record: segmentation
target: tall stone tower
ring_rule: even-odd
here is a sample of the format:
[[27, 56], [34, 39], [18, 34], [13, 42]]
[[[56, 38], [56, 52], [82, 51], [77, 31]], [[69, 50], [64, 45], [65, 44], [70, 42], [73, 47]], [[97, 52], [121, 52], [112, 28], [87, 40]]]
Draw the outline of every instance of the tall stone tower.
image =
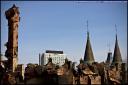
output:
[[5, 12], [6, 19], [8, 20], [8, 42], [6, 44], [7, 49], [5, 53], [5, 55], [8, 59], [8, 67], [7, 65], [8, 70], [12, 71], [13, 72], [14, 72], [17, 66], [18, 60], [18, 24], [20, 19], [19, 14], [20, 14], [19, 11], [18, 6], [17, 8], [14, 4], [12, 7]]
[[87, 40], [85, 52], [84, 56], [84, 60], [85, 64], [92, 64], [94, 61], [94, 57], [91, 45], [89, 36], [89, 32], [87, 32]]

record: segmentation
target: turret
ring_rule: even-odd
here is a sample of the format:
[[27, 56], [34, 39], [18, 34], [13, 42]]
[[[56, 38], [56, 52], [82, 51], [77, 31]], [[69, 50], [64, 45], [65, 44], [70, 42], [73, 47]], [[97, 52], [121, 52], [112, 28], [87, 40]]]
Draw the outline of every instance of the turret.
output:
[[118, 64], [122, 64], [122, 59], [119, 46], [118, 44], [117, 33], [116, 36], [115, 45], [113, 58], [112, 65]]
[[[89, 32], [87, 30], [87, 40], [85, 52], [84, 56], [84, 60], [85, 64], [92, 64], [94, 61], [94, 57], [91, 45], [89, 36]], [[87, 23], [87, 29], [88, 27], [88, 21]]]

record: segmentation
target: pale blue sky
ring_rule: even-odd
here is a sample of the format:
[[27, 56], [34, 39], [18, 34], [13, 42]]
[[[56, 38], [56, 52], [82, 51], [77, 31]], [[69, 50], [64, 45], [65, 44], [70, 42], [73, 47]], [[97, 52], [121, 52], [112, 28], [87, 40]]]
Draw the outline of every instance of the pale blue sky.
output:
[[19, 63], [27, 64], [28, 63], [38, 63], [39, 59], [39, 53], [42, 53], [46, 51], [44, 50], [63, 50], [70, 60], [75, 61], [78, 63], [79, 59], [84, 57], [84, 54], [87, 36], [86, 20], [88, 20], [89, 24], [90, 39], [94, 55], [95, 61], [101, 62], [106, 60], [107, 56], [108, 49], [109, 49], [108, 45], [110, 42], [110, 48], [113, 54], [115, 43], [115, 24], [117, 24], [117, 29], [119, 45], [121, 53], [123, 59], [126, 59], [127, 55], [127, 3], [125, 2], [107, 2], [103, 3], [97, 2], [89, 2], [67, 1], [16, 1], [2, 1], [1, 4], [1, 48], [3, 55], [6, 49], [4, 46], [4, 43], [7, 42], [8, 30], [8, 24], [6, 19], [4, 15], [5, 11], [10, 8], [14, 4], [19, 7], [21, 20], [20, 21], [19, 25], [18, 46], [19, 44], [18, 51]]

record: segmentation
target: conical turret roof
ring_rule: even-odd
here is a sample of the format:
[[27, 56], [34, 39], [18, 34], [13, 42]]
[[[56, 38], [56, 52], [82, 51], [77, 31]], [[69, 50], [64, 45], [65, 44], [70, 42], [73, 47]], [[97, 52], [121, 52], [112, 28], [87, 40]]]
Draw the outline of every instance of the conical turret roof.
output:
[[112, 52], [108, 52], [106, 63], [109, 64], [111, 64], [112, 56]]
[[115, 65], [116, 63], [121, 64], [122, 63], [122, 59], [119, 46], [118, 43], [117, 36], [116, 34], [116, 38], [115, 45], [113, 58], [112, 65]]
[[87, 32], [87, 40], [85, 52], [84, 57], [84, 62], [90, 64], [94, 62], [94, 57], [91, 45], [89, 36], [89, 32]]

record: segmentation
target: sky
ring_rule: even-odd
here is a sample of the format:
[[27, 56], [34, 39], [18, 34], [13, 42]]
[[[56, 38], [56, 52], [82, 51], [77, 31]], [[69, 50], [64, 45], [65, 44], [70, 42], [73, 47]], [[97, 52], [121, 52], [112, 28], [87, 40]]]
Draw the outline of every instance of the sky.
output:
[[116, 31], [115, 28], [115, 23], [117, 26], [117, 33], [119, 45], [123, 61], [124, 60], [126, 60], [127, 56], [127, 3], [125, 2], [120, 1], [110, 2], [101, 2], [95, 1], [91, 2], [87, 1], [1, 1], [1, 51], [4, 55], [6, 48], [4, 45], [7, 42], [8, 38], [8, 23], [5, 17], [5, 11], [9, 9], [14, 4], [19, 7], [20, 15], [21, 18], [19, 24], [18, 33], [18, 63], [21, 64], [35, 63], [39, 63], [39, 53], [43, 53], [47, 50], [59, 50], [64, 51], [65, 54], [67, 54], [67, 58], [72, 61], [79, 63], [80, 58], [84, 58], [84, 55], [87, 37], [87, 25], [86, 21], [88, 20], [88, 27], [90, 35], [90, 39], [95, 61], [100, 62], [105, 61], [107, 58], [107, 54], [109, 50], [109, 47], [112, 53], [114, 52], [115, 40]]

